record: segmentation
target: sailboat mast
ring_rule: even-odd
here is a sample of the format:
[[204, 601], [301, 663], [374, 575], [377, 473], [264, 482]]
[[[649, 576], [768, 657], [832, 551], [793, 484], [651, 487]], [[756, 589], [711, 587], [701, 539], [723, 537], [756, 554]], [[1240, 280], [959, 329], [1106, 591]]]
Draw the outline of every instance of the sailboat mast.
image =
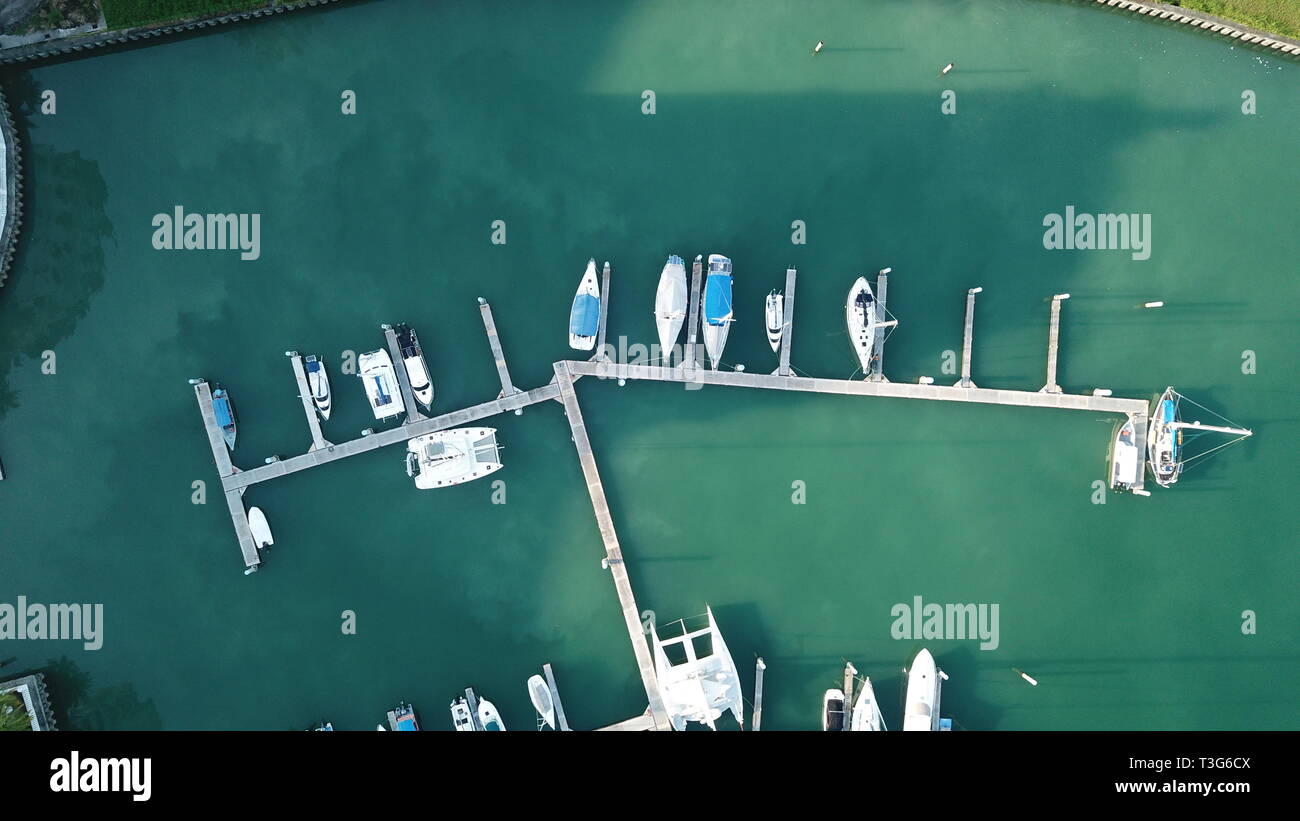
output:
[[1245, 437], [1253, 436], [1252, 430], [1222, 426], [1205, 425], [1198, 422], [1189, 423], [1185, 422], [1173, 422], [1166, 425], [1169, 429], [1174, 430], [1186, 429], [1207, 431], [1235, 435]]

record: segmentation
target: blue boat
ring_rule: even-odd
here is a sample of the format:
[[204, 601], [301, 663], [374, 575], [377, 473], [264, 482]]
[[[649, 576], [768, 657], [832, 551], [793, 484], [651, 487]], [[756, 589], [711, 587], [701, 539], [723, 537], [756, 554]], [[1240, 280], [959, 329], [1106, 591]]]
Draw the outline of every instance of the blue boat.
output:
[[390, 727], [393, 731], [418, 731], [419, 728], [412, 705], [405, 703], [401, 703], [395, 709], [388, 712], [388, 719]]
[[569, 330], [569, 344], [575, 350], [591, 351], [595, 346], [599, 329], [600, 299], [599, 282], [597, 278], [595, 262], [594, 258], [589, 260], [586, 270], [575, 295], [571, 311]]
[[229, 450], [235, 450], [237, 432], [236, 427], [236, 417], [233, 405], [225, 388], [218, 384], [212, 394], [213, 408], [217, 424], [222, 430], [224, 440]]
[[734, 321], [732, 299], [732, 261], [727, 257], [717, 254], [710, 254], [708, 261], [708, 271], [703, 300], [703, 310], [704, 324], [703, 330], [705, 346], [713, 369], [717, 371], [728, 336], [730, 324]]

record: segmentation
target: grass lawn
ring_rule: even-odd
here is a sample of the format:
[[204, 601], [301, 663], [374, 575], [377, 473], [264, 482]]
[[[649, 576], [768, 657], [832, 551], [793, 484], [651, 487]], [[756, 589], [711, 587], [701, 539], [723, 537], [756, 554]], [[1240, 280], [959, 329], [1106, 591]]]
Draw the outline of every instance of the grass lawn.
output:
[[1253, 28], [1294, 38], [1300, 38], [1300, 3], [1296, 0], [1180, 0], [1165, 0], [1187, 9], [1200, 11], [1240, 23]]
[[253, 8], [273, 5], [273, 0], [101, 0], [101, 6], [109, 29], [119, 29], [166, 21], [177, 21], [190, 18], [203, 17]]

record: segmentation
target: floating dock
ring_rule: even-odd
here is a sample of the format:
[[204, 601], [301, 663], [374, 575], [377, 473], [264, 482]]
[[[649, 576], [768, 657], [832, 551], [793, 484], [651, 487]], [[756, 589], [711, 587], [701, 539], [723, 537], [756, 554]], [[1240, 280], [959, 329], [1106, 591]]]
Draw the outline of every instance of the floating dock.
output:
[[976, 287], [968, 290], [967, 294], [963, 336], [962, 360], [961, 365], [961, 377], [955, 386], [965, 388], [972, 388], [976, 387], [971, 380], [971, 372], [973, 341], [973, 327], [976, 295], [982, 291], [982, 287]]
[[1056, 294], [1051, 301], [1047, 366], [1047, 380], [1041, 391], [1047, 393], [1061, 393], [1062, 389], [1057, 382], [1057, 362], [1059, 346], [1059, 333], [1061, 302], [1069, 298], [1069, 294]]
[[681, 367], [687, 369], [697, 368], [699, 364], [697, 350], [697, 343], [699, 328], [699, 314], [701, 303], [701, 291], [703, 264], [701, 256], [696, 256], [692, 266], [692, 275], [688, 311], [687, 342]]
[[598, 319], [598, 340], [595, 353], [591, 359], [598, 361], [610, 359], [605, 352], [607, 320], [610, 301], [611, 273], [610, 263], [606, 261], [603, 267], [601, 295]]
[[502, 388], [498, 398], [514, 395], [521, 392], [513, 385], [489, 303], [484, 298], [478, 298], [481, 315]]
[[571, 729], [568, 724], [550, 663], [543, 664], [543, 673], [549, 689], [555, 713], [557, 728], [560, 731], [570, 731]]
[[765, 673], [766, 666], [764, 660], [760, 657], [756, 660], [755, 683], [755, 691], [751, 727], [751, 731], [759, 731], [761, 727], [764, 671]]
[[[883, 348], [890, 330], [878, 328], [873, 341], [873, 349], [871, 373], [866, 377], [873, 382], [888, 382], [883, 373]], [[888, 278], [889, 269], [884, 269], [878, 273], [875, 295], [875, 308], [879, 322], [887, 321], [888, 315], [886, 308], [887, 302]]]
[[791, 374], [790, 357], [792, 343], [794, 306], [797, 272], [793, 267], [786, 270], [786, 278], [783, 296], [783, 324], [778, 367], [774, 374], [787, 377]]

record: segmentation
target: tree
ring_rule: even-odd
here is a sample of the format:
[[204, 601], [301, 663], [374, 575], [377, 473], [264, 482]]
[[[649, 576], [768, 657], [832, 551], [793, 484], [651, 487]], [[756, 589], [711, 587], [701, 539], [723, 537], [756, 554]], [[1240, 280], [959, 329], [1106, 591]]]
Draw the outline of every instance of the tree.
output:
[[31, 731], [30, 717], [27, 712], [23, 701], [16, 691], [0, 693], [0, 732], [11, 731]]

